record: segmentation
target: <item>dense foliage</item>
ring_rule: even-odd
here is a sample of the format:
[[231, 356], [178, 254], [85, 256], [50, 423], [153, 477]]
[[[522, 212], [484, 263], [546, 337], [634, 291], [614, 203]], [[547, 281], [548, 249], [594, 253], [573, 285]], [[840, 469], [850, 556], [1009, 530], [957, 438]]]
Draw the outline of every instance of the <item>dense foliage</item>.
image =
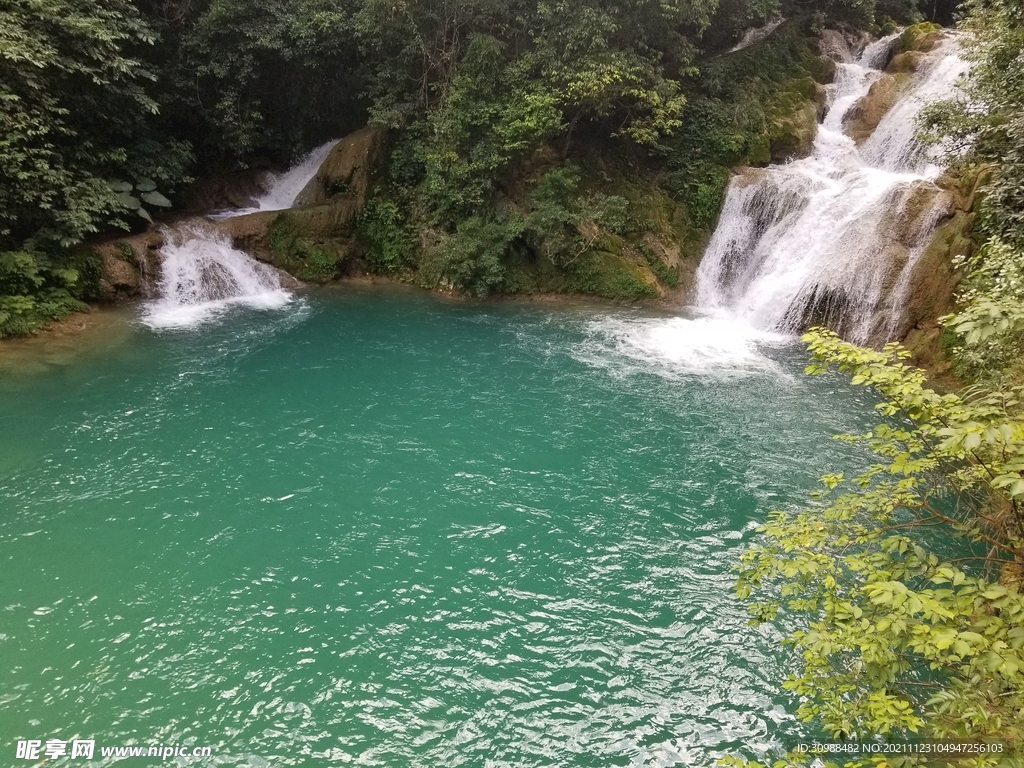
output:
[[993, 177], [985, 184], [978, 233], [983, 245], [965, 266], [967, 274], [958, 315], [949, 322], [964, 339], [954, 350], [962, 377], [994, 383], [1019, 380], [1024, 373], [1020, 363], [1024, 352], [1024, 319], [1020, 308], [1024, 295], [1021, 273], [1024, 268], [1024, 56], [1024, 6], [1014, 0], [969, 0], [963, 25], [966, 54], [974, 66], [961, 98], [937, 105], [929, 114], [931, 134], [960, 156], [956, 169], [961, 175], [986, 174]]
[[[1024, 388], [941, 395], [925, 385], [924, 374], [902, 362], [908, 354], [893, 343], [880, 352], [862, 349], [839, 340], [832, 332], [817, 330], [805, 336], [813, 358], [808, 372], [821, 375], [833, 367], [850, 374], [854, 384], [871, 387], [884, 398], [879, 410], [886, 420], [865, 434], [843, 438], [867, 449], [877, 460], [855, 478], [827, 474], [813, 504], [802, 511], [773, 513], [764, 529], [764, 542], [745, 554], [737, 592], [744, 598], [756, 590], [768, 598], [752, 605], [754, 622], [772, 621], [781, 607], [796, 625], [786, 642], [800, 655], [801, 668], [785, 685], [800, 698], [799, 717], [817, 724], [832, 739], [908, 741], [934, 739], [1002, 740], [1007, 750], [1024, 748], [1024, 594], [1019, 590], [1024, 568]], [[924, 765], [925, 757], [896, 763], [887, 755], [863, 755], [825, 765]], [[980, 766], [1007, 765], [1006, 753], [965, 763]], [[809, 764], [810, 758], [792, 755], [775, 763], [780, 766]]]
[[[282, 164], [313, 146], [372, 121], [393, 129], [389, 184], [363, 221], [370, 265], [403, 270], [416, 258], [458, 289], [480, 293], [512, 286], [505, 265], [511, 254], [530, 252], [579, 278], [593, 266], [593, 252], [574, 257], [609, 205], [622, 207], [599, 183], [608, 175], [584, 158], [619, 156], [628, 167], [669, 165], [668, 192], [686, 206], [695, 227], [707, 227], [714, 218], [729, 163], [765, 157], [750, 150], [767, 127], [764, 100], [771, 87], [734, 105], [698, 73], [748, 28], [780, 14], [809, 18], [813, 13], [868, 26], [891, 16], [907, 21], [918, 14], [917, 0], [544, 0], [136, 0], [0, 0], [0, 252], [5, 253], [0, 279], [0, 336], [31, 329], [95, 293], [94, 272], [71, 265], [69, 247], [96, 231], [140, 226], [193, 176], [255, 164]], [[575, 162], [573, 200], [554, 201], [552, 168]]]

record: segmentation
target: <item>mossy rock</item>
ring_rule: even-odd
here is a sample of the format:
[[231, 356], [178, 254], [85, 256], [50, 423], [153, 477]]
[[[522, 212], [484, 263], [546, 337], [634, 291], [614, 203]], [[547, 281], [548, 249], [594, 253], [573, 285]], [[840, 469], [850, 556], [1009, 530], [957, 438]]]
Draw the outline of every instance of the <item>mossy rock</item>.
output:
[[766, 112], [767, 126], [767, 135], [771, 159], [777, 162], [782, 162], [807, 155], [811, 152], [818, 128], [818, 111], [815, 99], [816, 93], [815, 82], [809, 77], [795, 80], [775, 96]]
[[267, 238], [272, 264], [299, 279], [307, 282], [324, 283], [336, 278], [340, 273], [342, 265], [349, 253], [350, 247], [346, 242], [337, 240], [313, 241], [304, 238], [292, 218], [282, 213], [275, 221], [269, 229]]
[[899, 47], [902, 52], [916, 51], [921, 52], [929, 52], [939, 45], [944, 34], [941, 26], [930, 22], [922, 22], [906, 28], [900, 37]]
[[642, 266], [615, 254], [607, 252], [597, 252], [584, 264], [580, 266], [570, 285], [574, 292], [589, 294], [617, 300], [631, 300], [657, 297], [659, 293], [657, 279], [647, 266]]

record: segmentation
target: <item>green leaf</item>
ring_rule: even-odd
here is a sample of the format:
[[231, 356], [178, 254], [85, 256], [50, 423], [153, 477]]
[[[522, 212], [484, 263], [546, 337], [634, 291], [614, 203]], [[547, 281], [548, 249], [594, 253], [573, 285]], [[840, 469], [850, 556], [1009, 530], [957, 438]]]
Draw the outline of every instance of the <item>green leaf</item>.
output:
[[171, 201], [160, 193], [155, 191], [148, 191], [141, 195], [141, 199], [145, 202], [160, 207], [171, 207], [172, 205]]

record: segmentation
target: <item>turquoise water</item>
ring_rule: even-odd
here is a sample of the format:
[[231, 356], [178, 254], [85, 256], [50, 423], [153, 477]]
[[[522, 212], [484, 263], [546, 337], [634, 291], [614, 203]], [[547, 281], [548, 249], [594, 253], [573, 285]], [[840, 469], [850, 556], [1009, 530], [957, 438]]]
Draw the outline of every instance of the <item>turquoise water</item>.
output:
[[[724, 749], [774, 745], [800, 733], [780, 684], [788, 663], [773, 628], [752, 629], [730, 593], [730, 569], [769, 509], [801, 502], [819, 474], [854, 460], [832, 433], [862, 426], [871, 408], [839, 378], [808, 379], [799, 345], [753, 345], [724, 329], [644, 311], [621, 308], [458, 303], [396, 291], [349, 290], [309, 294], [280, 313], [242, 310], [193, 330], [157, 333], [138, 325], [62, 365], [0, 374], [0, 764], [13, 764], [16, 739], [96, 739], [97, 745], [190, 744], [213, 747], [209, 765], [540, 766], [710, 765]], [[723, 337], [708, 349], [697, 336], [709, 328]]]

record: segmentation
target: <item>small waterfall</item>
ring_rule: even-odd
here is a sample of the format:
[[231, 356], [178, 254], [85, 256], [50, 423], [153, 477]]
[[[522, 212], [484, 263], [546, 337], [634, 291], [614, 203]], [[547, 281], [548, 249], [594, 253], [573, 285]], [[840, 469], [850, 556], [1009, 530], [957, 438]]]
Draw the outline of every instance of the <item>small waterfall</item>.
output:
[[[216, 317], [229, 308], [239, 305], [262, 309], [279, 309], [291, 301], [293, 295], [282, 286], [280, 273], [272, 266], [262, 263], [234, 247], [226, 234], [218, 231], [206, 220], [193, 220], [164, 231], [166, 243], [160, 250], [162, 260], [161, 273], [156, 285], [156, 299], [147, 303], [143, 313], [143, 323], [155, 329], [191, 327]], [[284, 210], [292, 206], [297, 196], [313, 177], [338, 141], [332, 140], [313, 150], [287, 171], [274, 177], [269, 189], [257, 202], [257, 206], [215, 214], [209, 219], [217, 220], [266, 211]]]
[[892, 337], [900, 324], [902, 304], [914, 265], [927, 246], [935, 226], [948, 213], [949, 197], [933, 183], [942, 170], [915, 138], [916, 117], [924, 106], [949, 95], [967, 68], [951, 38], [928, 56], [906, 90], [861, 148], [842, 129], [851, 110], [883, 75], [879, 70], [892, 45], [892, 36], [869, 45], [856, 62], [839, 64], [827, 114], [822, 122], [811, 155], [797, 161], [744, 172], [731, 181], [717, 227], [697, 273], [697, 305], [700, 310], [732, 316], [757, 329], [790, 334], [811, 323], [830, 325], [857, 343]]
[[780, 18], [769, 22], [760, 27], [751, 28], [747, 29], [739, 42], [733, 47], [729, 49], [729, 53], [740, 51], [766, 38], [779, 26], [783, 23], [784, 19]]
[[212, 218], [228, 218], [261, 211], [276, 211], [291, 208], [300, 193], [312, 179], [338, 141], [330, 140], [308, 153], [287, 171], [271, 176], [268, 190], [255, 201], [256, 205], [252, 207], [216, 213]]
[[146, 304], [142, 321], [152, 328], [180, 328], [194, 326], [234, 306], [243, 305], [263, 309], [278, 308], [290, 303], [292, 295], [282, 287], [277, 269], [256, 260], [232, 246], [226, 235], [194, 225], [166, 232], [168, 243], [161, 248], [162, 261], [161, 276], [157, 285], [159, 298]]
[[933, 156], [934, 148], [922, 146], [914, 137], [917, 116], [925, 106], [949, 97], [956, 87], [957, 82], [967, 74], [968, 64], [957, 55], [955, 42], [948, 41], [934, 54], [938, 60], [905, 98], [895, 105], [885, 116], [861, 149], [861, 154], [867, 164], [893, 171], [908, 169], [930, 178], [938, 176], [941, 171], [938, 158]]

